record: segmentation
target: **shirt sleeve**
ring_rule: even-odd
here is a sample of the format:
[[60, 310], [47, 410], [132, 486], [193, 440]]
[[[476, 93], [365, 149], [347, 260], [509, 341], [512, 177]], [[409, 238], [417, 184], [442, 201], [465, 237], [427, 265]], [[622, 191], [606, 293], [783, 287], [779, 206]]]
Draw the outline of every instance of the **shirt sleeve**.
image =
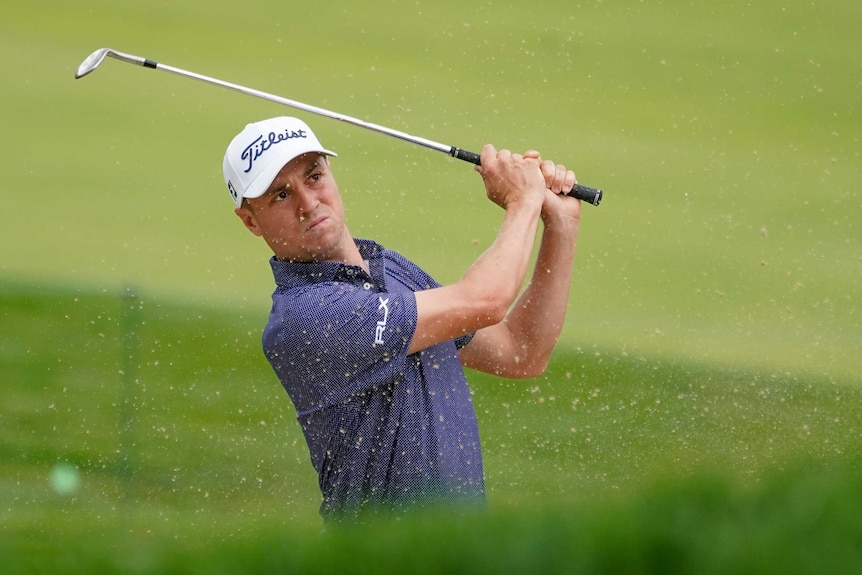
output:
[[416, 328], [417, 317], [415, 296], [411, 291], [379, 293], [354, 284], [333, 282], [310, 286], [297, 293], [284, 294], [277, 291], [273, 298], [273, 308], [263, 338], [264, 352], [295, 405], [300, 415], [338, 403], [357, 392], [396, 381], [405, 370], [407, 359], [407, 351]]

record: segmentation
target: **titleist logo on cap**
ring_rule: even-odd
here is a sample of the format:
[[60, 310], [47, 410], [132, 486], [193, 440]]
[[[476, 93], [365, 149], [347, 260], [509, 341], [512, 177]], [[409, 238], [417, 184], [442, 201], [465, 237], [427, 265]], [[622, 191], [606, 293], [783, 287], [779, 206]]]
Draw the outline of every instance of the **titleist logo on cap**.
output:
[[251, 171], [255, 161], [274, 145], [291, 139], [300, 138], [307, 138], [307, 133], [304, 129], [298, 130], [286, 130], [280, 133], [270, 132], [266, 138], [262, 135], [257, 138], [243, 150], [241, 157], [243, 160], [247, 160], [248, 164], [244, 172], [247, 173]]

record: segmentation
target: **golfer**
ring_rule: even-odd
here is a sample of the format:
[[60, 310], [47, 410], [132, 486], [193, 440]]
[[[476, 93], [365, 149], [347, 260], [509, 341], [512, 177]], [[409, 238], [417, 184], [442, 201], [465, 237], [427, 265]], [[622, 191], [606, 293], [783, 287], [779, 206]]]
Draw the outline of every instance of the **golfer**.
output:
[[[463, 367], [507, 378], [532, 378], [544, 372], [564, 322], [580, 215], [580, 201], [564, 195], [575, 184], [575, 173], [528, 150], [522, 155], [485, 145], [477, 171], [483, 180], [487, 197], [505, 211], [496, 239], [455, 284], [442, 286], [411, 260], [370, 240], [354, 238], [346, 226], [345, 212], [330, 162], [337, 154], [323, 147], [307, 124], [293, 117], [276, 117], [247, 125], [229, 144], [223, 162], [224, 175], [238, 217], [250, 232], [264, 239], [274, 254], [270, 261], [276, 285], [270, 314], [262, 339], [264, 353], [295, 406], [322, 492], [321, 514], [326, 522], [354, 521], [371, 513], [400, 513], [415, 506], [483, 504], [485, 497], [484, 475], [477, 421]], [[543, 228], [535, 269], [527, 287], [523, 289], [540, 220]], [[456, 208], [448, 207], [453, 217], [462, 217]]]

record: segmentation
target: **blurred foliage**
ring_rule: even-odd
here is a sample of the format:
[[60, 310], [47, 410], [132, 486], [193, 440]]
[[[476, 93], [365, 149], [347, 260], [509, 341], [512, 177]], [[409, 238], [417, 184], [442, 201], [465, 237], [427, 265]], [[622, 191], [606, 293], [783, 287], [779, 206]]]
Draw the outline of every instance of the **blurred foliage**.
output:
[[[843, 552], [860, 526], [851, 505], [860, 497], [857, 464], [862, 453], [862, 390], [853, 382], [682, 365], [652, 358], [560, 348], [547, 375], [534, 380], [506, 382], [470, 373], [484, 444], [491, 513], [462, 517], [440, 514], [369, 526], [367, 532], [337, 532], [319, 540], [317, 483], [289, 401], [259, 351], [258, 318], [150, 298], [130, 288], [114, 293], [63, 292], [33, 285], [3, 284], [0, 290], [0, 370], [4, 375], [3, 418], [0, 446], [3, 549], [22, 572], [60, 571], [187, 572], [248, 572], [275, 566], [322, 572], [348, 557], [356, 569], [438, 568], [456, 571], [523, 563], [527, 572], [573, 565], [600, 573], [608, 564], [627, 572], [660, 572], [658, 566], [679, 563], [682, 573], [691, 565], [761, 565], [778, 553], [817, 555], [818, 546], [835, 545]], [[49, 476], [57, 463], [71, 464], [80, 472], [80, 489], [71, 493], [53, 492]], [[808, 528], [830, 529], [810, 536], [813, 550], [795, 548]], [[722, 537], [720, 549], [709, 546], [711, 537]]]

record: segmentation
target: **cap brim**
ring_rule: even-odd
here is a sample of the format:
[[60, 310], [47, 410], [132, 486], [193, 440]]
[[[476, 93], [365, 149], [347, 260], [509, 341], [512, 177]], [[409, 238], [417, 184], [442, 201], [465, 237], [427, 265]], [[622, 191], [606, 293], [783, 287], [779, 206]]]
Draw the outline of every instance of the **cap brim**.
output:
[[252, 199], [257, 198], [265, 194], [276, 177], [286, 164], [296, 158], [309, 153], [317, 153], [328, 156], [337, 157], [337, 154], [331, 151], [323, 149], [312, 149], [293, 155], [285, 154], [284, 160], [272, 162], [248, 185], [242, 197], [246, 199]]

